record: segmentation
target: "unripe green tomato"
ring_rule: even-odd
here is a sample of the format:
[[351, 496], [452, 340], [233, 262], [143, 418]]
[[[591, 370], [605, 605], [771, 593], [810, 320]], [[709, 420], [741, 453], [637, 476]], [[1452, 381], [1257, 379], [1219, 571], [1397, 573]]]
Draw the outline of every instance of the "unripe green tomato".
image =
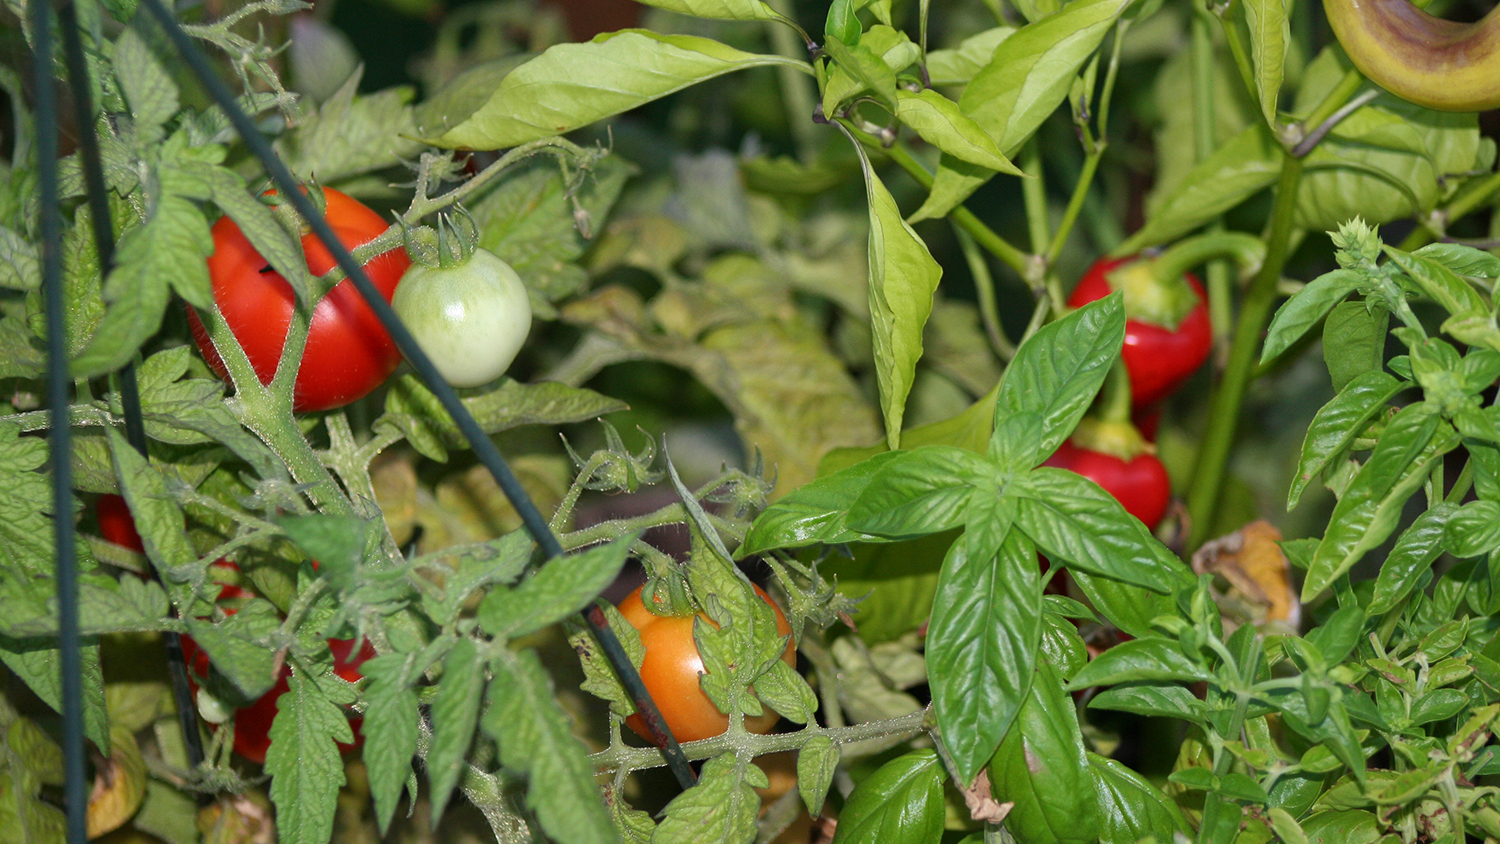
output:
[[431, 267], [414, 263], [398, 283], [391, 305], [447, 382], [455, 387], [473, 387], [489, 383], [503, 374], [513, 361], [528, 335], [532, 317], [527, 290], [515, 270], [488, 250], [478, 249], [466, 262], [452, 267]]

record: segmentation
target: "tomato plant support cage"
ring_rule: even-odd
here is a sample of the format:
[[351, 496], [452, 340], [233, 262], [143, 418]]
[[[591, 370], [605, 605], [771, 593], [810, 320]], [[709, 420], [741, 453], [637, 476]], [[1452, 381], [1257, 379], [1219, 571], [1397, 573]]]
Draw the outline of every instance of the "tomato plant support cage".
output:
[[[47, 394], [51, 421], [49, 465], [52, 483], [57, 586], [67, 841], [72, 844], [84, 843], [87, 790], [85, 782], [82, 671], [77, 562], [72, 514], [68, 374], [61, 268], [61, 220], [57, 159], [58, 115], [49, 1], [31, 0], [29, 11], [35, 54], [38, 179], [40, 194], [41, 270], [47, 332]], [[250, 151], [261, 161], [278, 191], [288, 200], [331, 254], [474, 450], [477, 459], [490, 472], [548, 561], [567, 556], [559, 541], [502, 456], [341, 242], [207, 61], [160, 0], [145, 0], [144, 4], [208, 94], [221, 107]], [[617, 676], [629, 692], [679, 784], [687, 789], [695, 780], [691, 767], [597, 604], [583, 614]], [[93, 122], [81, 60], [76, 70], [69, 64], [81, 112], [78, 126], [89, 201], [94, 205], [101, 266], [106, 266], [113, 246], [107, 228], [109, 216], [96, 208], [107, 207]], [[117, 373], [130, 445], [145, 453], [145, 438], [132, 365]], [[77, 39], [76, 18], [70, 4], [60, 6], [64, 40]], [[189, 742], [196, 738], [195, 713], [179, 701]], [[174, 673], [181, 660], [180, 641], [175, 643]], [[75, 51], [65, 43], [65, 54]]]

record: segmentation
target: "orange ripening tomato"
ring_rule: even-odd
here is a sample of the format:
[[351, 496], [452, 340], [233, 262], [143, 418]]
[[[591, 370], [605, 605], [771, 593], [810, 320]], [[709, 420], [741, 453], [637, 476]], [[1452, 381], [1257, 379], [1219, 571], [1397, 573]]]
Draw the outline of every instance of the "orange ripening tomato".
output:
[[[351, 280], [344, 279], [317, 302], [294, 389], [294, 410], [301, 412], [337, 408], [363, 397], [384, 382], [402, 361], [402, 355], [372, 309], [365, 302]], [[215, 303], [264, 385], [272, 381], [284, 346], [296, 298], [290, 284], [268, 265], [234, 221], [225, 215], [212, 227], [215, 249], [208, 262]], [[378, 213], [335, 189], [323, 188], [326, 218], [345, 247], [353, 249], [379, 236], [389, 225]], [[404, 250], [398, 247], [369, 260], [363, 269], [388, 303], [411, 261]], [[206, 363], [223, 379], [229, 375], [197, 312], [189, 307], [188, 315], [193, 337]], [[308, 268], [315, 277], [335, 267], [333, 257], [315, 234], [308, 232], [301, 237]]]
[[[641, 597], [642, 586], [619, 602], [618, 609], [627, 621], [639, 632], [646, 655], [640, 669], [641, 677], [668, 726], [679, 742], [689, 742], [720, 735], [728, 729], [729, 718], [717, 708], [700, 687], [699, 677], [705, 670], [693, 637], [694, 616], [659, 616], [647, 609]], [[779, 719], [778, 714], [763, 706], [763, 715], [744, 718], [747, 731], [762, 734], [769, 733]], [[792, 629], [780, 609], [758, 585], [755, 592], [775, 610], [778, 634], [789, 637]], [[649, 740], [650, 735], [641, 716], [635, 713], [625, 723], [639, 735]], [[783, 658], [788, 665], [795, 666], [795, 647], [789, 638]], [[708, 617], [700, 614], [705, 622], [712, 624]]]

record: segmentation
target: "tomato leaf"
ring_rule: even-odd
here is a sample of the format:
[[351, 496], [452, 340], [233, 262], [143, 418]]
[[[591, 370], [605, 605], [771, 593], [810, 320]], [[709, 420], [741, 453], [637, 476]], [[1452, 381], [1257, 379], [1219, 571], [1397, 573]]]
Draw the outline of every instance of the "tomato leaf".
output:
[[1037, 559], [1031, 543], [1019, 532], [999, 525], [990, 531], [974, 523], [984, 515], [984, 507], [972, 507], [969, 531], [951, 548], [942, 568], [928, 632], [927, 649], [934, 712], [957, 774], [965, 784], [972, 782], [1009, 728], [1030, 683], [1039, 639], [1042, 613]]
[[214, 250], [212, 235], [201, 211], [191, 201], [174, 195], [161, 198], [145, 223], [127, 229], [121, 234], [115, 256], [116, 264], [104, 283], [103, 294], [109, 306], [91, 342], [73, 359], [72, 370], [74, 377], [90, 377], [118, 369], [157, 331], [173, 290], [195, 306], [209, 308], [213, 299], [205, 260]]
[[322, 695], [317, 684], [301, 670], [294, 670], [289, 680], [289, 690], [280, 696], [276, 715], [270, 728], [270, 747], [266, 755], [265, 770], [271, 776], [270, 797], [276, 808], [277, 832], [285, 844], [324, 844], [332, 839], [335, 806], [339, 790], [346, 782], [337, 742], [353, 742], [351, 727], [339, 707]]
[[422, 144], [413, 138], [417, 131], [411, 101], [415, 94], [409, 86], [395, 86], [365, 94], [358, 94], [362, 77], [362, 67], [353, 72], [314, 112], [303, 115], [295, 126], [277, 138], [274, 149], [298, 178], [328, 184], [348, 181], [351, 177], [399, 165], [401, 161], [415, 158], [422, 150]]
[[480, 721], [486, 732], [498, 742], [503, 767], [529, 778], [526, 798], [548, 836], [564, 844], [588, 844], [615, 839], [614, 833], [582, 741], [573, 735], [568, 716], [556, 705], [553, 684], [533, 649], [502, 654], [490, 663], [493, 678], [488, 687], [488, 704]]
[[832, 844], [853, 844], [859, 842], [907, 841], [916, 842], [935, 841], [942, 835], [944, 821], [943, 774], [941, 761], [932, 749], [912, 751], [886, 763], [859, 783], [843, 807]]
[[[992, 456], [1008, 455], [1004, 465], [1010, 469], [1030, 469], [1051, 453], [1071, 434], [1094, 398], [1120, 352], [1125, 334], [1125, 318], [1122, 294], [1111, 294], [1043, 327], [1020, 346], [1005, 373], [995, 404], [995, 428], [988, 448]], [[1014, 452], [1004, 438], [1002, 419], [1027, 412], [1038, 415], [1040, 432], [1033, 447]]]
[[273, 637], [282, 622], [273, 604], [263, 600], [252, 600], [232, 616], [219, 623], [190, 619], [185, 622], [196, 644], [206, 652], [216, 668], [249, 700], [254, 700], [269, 690], [277, 682], [277, 648], [273, 643]]
[[1297, 468], [1289, 489], [1287, 509], [1295, 507], [1307, 485], [1328, 467], [1331, 461], [1344, 452], [1394, 396], [1411, 385], [1377, 369], [1352, 379], [1338, 395], [1318, 411], [1307, 430]]
[[433, 738], [424, 766], [430, 780], [433, 822], [436, 826], [467, 764], [467, 753], [472, 744], [478, 719], [484, 681], [483, 667], [472, 639], [459, 638], [444, 659], [442, 675], [438, 683], [437, 695], [432, 705]]
[[1051, 665], [1038, 661], [1030, 690], [987, 768], [996, 799], [1014, 804], [1004, 823], [1019, 841], [1081, 842], [1098, 840], [1101, 822], [1099, 800], [1089, 765], [1075, 708]]
[[139, 149], [160, 141], [163, 136], [162, 126], [177, 113], [180, 105], [178, 89], [172, 78], [157, 60], [144, 38], [133, 28], [126, 28], [116, 41], [113, 65], [114, 75], [130, 108], [134, 130], [132, 139]]
[[319, 574], [326, 579], [335, 590], [342, 592], [357, 584], [359, 566], [365, 558], [366, 550], [381, 529], [380, 523], [355, 516], [335, 516], [320, 514], [301, 516], [281, 516], [274, 520], [287, 536], [319, 564]]
[[745, 841], [754, 838], [756, 813], [759, 808], [759, 799], [746, 777], [746, 766], [737, 764], [732, 754], [724, 754], [705, 762], [698, 784], [673, 798], [663, 811], [664, 815], [652, 840], [668, 842], [707, 842], [711, 844]]
[[382, 835], [386, 833], [404, 788], [412, 773], [412, 760], [417, 750], [419, 713], [416, 692], [410, 685], [408, 664], [414, 659], [410, 654], [392, 653], [375, 657], [362, 664], [361, 669], [368, 681], [364, 694], [367, 703], [362, 731], [365, 740], [362, 757], [367, 767], [376, 820]]
[[[1075, 76], [1092, 55], [1131, 0], [1072, 0], [1056, 13], [1023, 27], [998, 43], [988, 63], [969, 82], [958, 102], [960, 109], [993, 138], [1003, 155], [1013, 155], [1067, 96]], [[912, 217], [914, 221], [944, 216], [993, 175], [995, 171], [977, 167], [945, 154], [927, 200]]]
[[841, 758], [841, 748], [824, 736], [814, 736], [799, 749], [797, 759], [797, 787], [809, 814], [815, 818], [823, 815], [825, 799]]
[[964, 523], [969, 501], [993, 474], [993, 468], [985, 458], [963, 449], [947, 446], [925, 446], [911, 451], [894, 453], [892, 458], [883, 460], [848, 509], [845, 521], [853, 531], [892, 538], [912, 538], [950, 529]]
[[507, 74], [486, 101], [470, 115], [442, 119], [439, 125], [418, 125], [423, 140], [436, 146], [495, 150], [565, 133], [711, 78], [748, 67], [785, 65], [810, 74], [807, 62], [743, 52], [707, 38], [687, 35], [666, 35], [640, 30], [626, 30], [602, 35], [589, 42], [558, 44]]
[[640, 535], [633, 532], [610, 543], [551, 560], [518, 586], [494, 588], [479, 606], [478, 618], [484, 630], [495, 637], [516, 638], [537, 631], [576, 613], [589, 604], [617, 577], [630, 553], [630, 546]]

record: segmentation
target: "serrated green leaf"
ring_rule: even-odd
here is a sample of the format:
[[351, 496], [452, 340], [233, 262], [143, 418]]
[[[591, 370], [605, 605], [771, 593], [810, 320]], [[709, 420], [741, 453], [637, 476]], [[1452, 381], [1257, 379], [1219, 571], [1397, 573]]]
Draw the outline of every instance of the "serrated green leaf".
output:
[[319, 564], [318, 572], [337, 590], [342, 591], [355, 585], [356, 572], [365, 555], [372, 533], [378, 529], [378, 523], [356, 516], [337, 516], [321, 514], [300, 516], [282, 516], [274, 519], [288, 537]]
[[799, 792], [810, 815], [816, 818], [822, 815], [825, 798], [840, 760], [841, 754], [840, 746], [834, 744], [825, 736], [814, 736], [806, 742], [798, 752], [797, 763], [797, 783]]
[[18, 233], [7, 227], [0, 225], [0, 287], [24, 291], [40, 289], [41, 273], [37, 249]]
[[959, 777], [970, 783], [993, 753], [1025, 698], [1040, 638], [1041, 606], [1039, 567], [1033, 546], [1019, 531], [1012, 530], [997, 538], [999, 543], [972, 547], [970, 535], [954, 543], [944, 561], [928, 631], [927, 652], [934, 713]]
[[[368, 773], [376, 820], [384, 836], [412, 770], [412, 760], [417, 750], [419, 713], [416, 691], [411, 687], [408, 675], [412, 654], [392, 653], [378, 656], [365, 662], [361, 670], [368, 679], [364, 695], [367, 704], [362, 731], [365, 742], [362, 754]], [[473, 696], [477, 699], [479, 690], [476, 683]]]
[[278, 662], [276, 648], [271, 643], [271, 637], [280, 627], [281, 620], [275, 606], [264, 600], [251, 600], [233, 615], [218, 623], [195, 619], [187, 619], [188, 630], [198, 647], [205, 651], [216, 669], [234, 684], [247, 700], [254, 700], [269, 690], [278, 680]]
[[[0, 660], [46, 704], [58, 713], [62, 711], [61, 665], [59, 651], [55, 648], [39, 646], [34, 640], [21, 641], [0, 636]], [[104, 691], [104, 680], [97, 641], [85, 641], [81, 652], [82, 670], [84, 727], [87, 738], [102, 749], [110, 746], [110, 726]]]
[[708, 844], [728, 844], [753, 841], [759, 800], [747, 778], [747, 774], [756, 769], [738, 765], [729, 753], [709, 760], [705, 764], [698, 784], [675, 797], [668, 804], [653, 840], [704, 842]]
[[432, 705], [433, 739], [425, 763], [431, 787], [434, 828], [439, 821], [451, 795], [468, 763], [467, 755], [475, 734], [484, 684], [484, 671], [473, 640], [461, 637], [446, 655], [436, 697]]
[[541, 665], [535, 651], [529, 650], [504, 655], [490, 663], [494, 677], [488, 688], [489, 703], [480, 723], [499, 744], [502, 765], [517, 774], [528, 776], [527, 804], [534, 810], [547, 836], [565, 844], [589, 844], [613, 839], [613, 830], [583, 744], [573, 735], [567, 716], [558, 706], [550, 678]]
[[714, 77], [750, 67], [785, 65], [810, 73], [809, 64], [777, 56], [746, 53], [707, 38], [687, 35], [664, 35], [641, 30], [626, 30], [602, 35], [587, 43], [557, 45], [505, 75], [488, 100], [467, 118], [452, 126], [417, 126], [426, 141], [438, 146], [493, 150], [565, 133]]
[[630, 547], [640, 534], [633, 533], [603, 545], [593, 547], [581, 552], [553, 559], [517, 586], [493, 589], [480, 606], [478, 616], [481, 626], [494, 637], [515, 638], [534, 632], [574, 614], [593, 602], [617, 577], [630, 553]]
[[135, 127], [137, 144], [144, 146], [162, 138], [161, 127], [176, 114], [179, 104], [177, 87], [147, 46], [146, 41], [132, 28], [126, 28], [116, 42], [113, 64], [114, 74], [129, 105]]
[[419, 132], [410, 103], [415, 94], [410, 87], [391, 87], [363, 95], [358, 94], [362, 73], [357, 69], [313, 114], [305, 115], [299, 123], [276, 140], [275, 149], [294, 174], [302, 179], [314, 179], [323, 184], [335, 183], [365, 173], [396, 166], [404, 159], [416, 158], [423, 145], [411, 136]]
[[315, 681], [301, 671], [293, 671], [289, 681], [289, 690], [278, 698], [277, 712], [270, 729], [270, 746], [266, 756], [265, 771], [271, 778], [270, 797], [275, 807], [279, 840], [285, 844], [325, 844], [332, 838], [334, 814], [339, 790], [346, 782], [337, 742], [352, 743], [353, 737], [349, 724], [339, 707], [324, 697]]
[[104, 283], [103, 294], [109, 306], [89, 345], [71, 362], [74, 377], [91, 377], [120, 368], [158, 330], [172, 291], [200, 308], [209, 308], [213, 299], [205, 260], [214, 250], [212, 236], [201, 211], [192, 202], [177, 196], [162, 197], [144, 224], [126, 229], [121, 235], [115, 257], [116, 264]]

